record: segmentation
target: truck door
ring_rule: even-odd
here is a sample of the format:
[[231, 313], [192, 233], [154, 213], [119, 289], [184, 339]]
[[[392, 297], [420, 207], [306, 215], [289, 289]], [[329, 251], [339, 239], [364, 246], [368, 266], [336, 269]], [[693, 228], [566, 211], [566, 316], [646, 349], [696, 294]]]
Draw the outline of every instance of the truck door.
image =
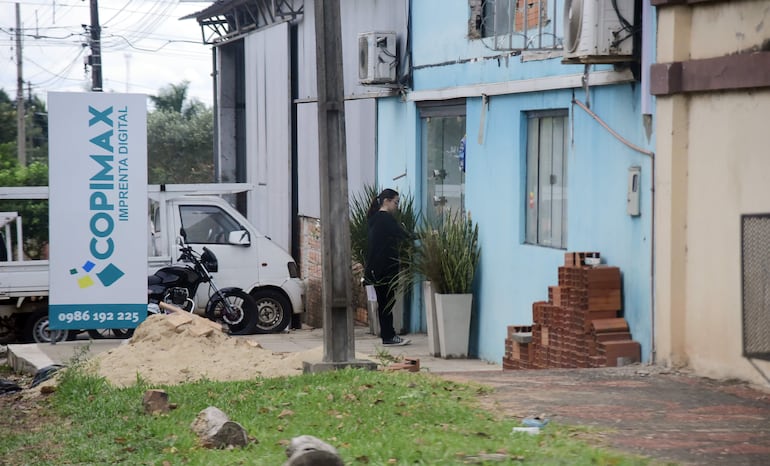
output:
[[[218, 287], [239, 287], [248, 290], [251, 285], [258, 281], [256, 239], [252, 238], [248, 228], [241, 224], [231, 215], [219, 206], [202, 204], [185, 204], [179, 206], [181, 226], [185, 230], [188, 242], [196, 252], [201, 253], [204, 246], [211, 250], [216, 256], [218, 260], [218, 272], [214, 274], [214, 279]], [[249, 238], [244, 244], [230, 244], [228, 240], [230, 233], [240, 231]], [[199, 306], [205, 306], [208, 299], [208, 286], [204, 284], [198, 291], [196, 301]]]

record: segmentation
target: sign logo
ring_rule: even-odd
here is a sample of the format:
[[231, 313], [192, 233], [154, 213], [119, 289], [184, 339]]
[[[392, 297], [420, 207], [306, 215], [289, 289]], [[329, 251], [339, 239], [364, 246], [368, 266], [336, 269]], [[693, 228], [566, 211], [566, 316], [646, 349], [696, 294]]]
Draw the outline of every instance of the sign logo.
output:
[[[116, 152], [120, 158], [128, 154], [127, 108], [115, 112], [113, 106], [99, 108], [88, 105], [89, 117], [88, 127], [93, 135], [89, 140], [90, 160], [96, 163], [91, 165], [94, 174], [88, 179], [89, 201], [88, 211], [90, 218], [88, 231], [91, 235], [89, 251], [95, 261], [108, 261], [115, 250], [115, 245], [111, 236], [115, 228], [116, 221], [128, 221], [128, 182], [127, 167], [120, 163], [115, 167]], [[94, 274], [99, 282], [105, 287], [111, 286], [126, 274], [115, 263], [110, 262]], [[78, 286], [82, 289], [90, 287], [96, 284], [91, 274], [98, 264], [90, 259], [85, 261], [81, 268], [85, 275], [81, 275], [77, 268], [70, 268], [69, 273], [76, 278]], [[116, 212], [116, 199], [118, 207]]]
[[[94, 274], [103, 286], [108, 287], [112, 285], [124, 275], [124, 272], [112, 263], [110, 263], [100, 271]], [[94, 285], [95, 282], [89, 273], [97, 266], [92, 261], [88, 260], [83, 264], [82, 269], [87, 275], [77, 278], [77, 283], [80, 288], [87, 288]], [[78, 275], [79, 273], [77, 268], [72, 268], [70, 271], [70, 275]]]

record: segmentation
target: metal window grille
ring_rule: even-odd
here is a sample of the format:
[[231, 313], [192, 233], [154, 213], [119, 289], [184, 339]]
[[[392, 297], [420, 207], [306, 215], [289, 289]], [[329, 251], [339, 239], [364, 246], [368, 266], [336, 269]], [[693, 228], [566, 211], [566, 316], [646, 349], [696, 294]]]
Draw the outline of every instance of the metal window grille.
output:
[[743, 304], [743, 356], [750, 358], [770, 360], [770, 214], [742, 215], [742, 282]]
[[554, 0], [549, 3], [545, 0], [470, 0], [471, 16], [469, 36], [476, 39], [481, 38], [486, 47], [496, 50], [550, 50], [562, 48], [562, 31], [557, 29], [556, 12], [557, 4]]

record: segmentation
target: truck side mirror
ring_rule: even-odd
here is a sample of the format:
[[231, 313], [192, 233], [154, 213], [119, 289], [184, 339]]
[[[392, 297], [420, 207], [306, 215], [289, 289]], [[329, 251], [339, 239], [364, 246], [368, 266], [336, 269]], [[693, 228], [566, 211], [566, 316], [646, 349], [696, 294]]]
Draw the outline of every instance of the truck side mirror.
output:
[[231, 231], [228, 236], [228, 243], [230, 244], [237, 245], [250, 246], [250, 233], [246, 230], [238, 230], [236, 231]]

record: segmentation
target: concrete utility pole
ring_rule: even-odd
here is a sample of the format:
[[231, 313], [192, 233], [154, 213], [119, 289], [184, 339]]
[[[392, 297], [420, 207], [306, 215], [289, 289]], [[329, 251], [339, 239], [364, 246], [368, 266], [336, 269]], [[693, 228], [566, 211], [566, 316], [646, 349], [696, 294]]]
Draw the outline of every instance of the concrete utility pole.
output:
[[20, 166], [26, 166], [26, 143], [25, 120], [25, 109], [23, 93], [22, 53], [22, 42], [20, 12], [20, 3], [15, 3], [16, 23], [16, 29], [15, 33], [16, 39], [17, 80], [17, 91], [16, 95], [17, 109], [17, 153], [18, 161]]
[[98, 0], [90, 0], [90, 13], [91, 21], [90, 30], [91, 40], [90, 44], [91, 50], [91, 55], [90, 60], [92, 75], [92, 91], [100, 92], [103, 90], [102, 83], [102, 70], [100, 29], [98, 13]]
[[375, 369], [376, 363], [369, 361], [355, 361], [355, 341], [353, 327], [353, 313], [351, 307], [351, 266], [345, 131], [343, 73], [339, 0], [315, 0], [316, 59], [317, 74], [319, 161], [322, 251], [322, 294], [324, 341], [324, 354], [322, 363], [304, 363], [304, 372], [316, 372], [354, 366]]

